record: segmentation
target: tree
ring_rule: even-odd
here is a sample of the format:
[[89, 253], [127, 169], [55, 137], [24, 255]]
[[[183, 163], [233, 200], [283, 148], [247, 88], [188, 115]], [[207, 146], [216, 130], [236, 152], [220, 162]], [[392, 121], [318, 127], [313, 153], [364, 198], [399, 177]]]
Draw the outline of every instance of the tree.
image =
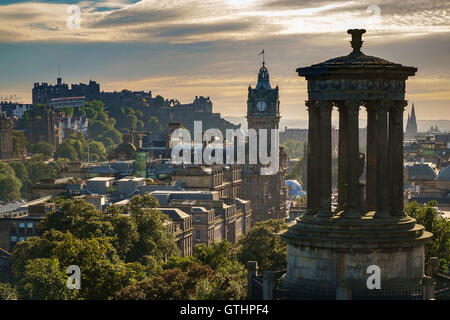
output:
[[67, 116], [71, 117], [72, 116], [74, 112], [74, 108], [69, 106], [64, 106], [59, 110], [62, 112]]
[[9, 165], [12, 169], [13, 168], [15, 175], [22, 183], [23, 185], [28, 179], [28, 171], [24, 163], [22, 162], [10, 162]]
[[11, 176], [15, 176], [15, 173], [13, 169], [8, 163], [0, 162], [0, 176], [5, 176], [3, 177]]
[[0, 176], [0, 200], [7, 201], [17, 200], [21, 199], [21, 195], [20, 191], [22, 186], [22, 184], [19, 179], [16, 178], [14, 174], [11, 176]]
[[301, 185], [305, 179], [304, 178], [304, 171], [303, 173], [304, 165], [304, 158], [302, 158], [296, 162], [289, 170], [289, 171], [286, 176], [286, 179], [289, 180], [297, 180]]
[[17, 300], [18, 298], [18, 296], [16, 290], [8, 283], [0, 283], [0, 300]]
[[55, 151], [55, 147], [52, 145], [44, 141], [40, 141], [33, 146], [32, 145], [31, 151], [32, 153], [37, 154], [41, 154], [43, 155], [45, 160], [52, 156]]
[[435, 201], [431, 201], [424, 205], [420, 205], [414, 201], [405, 206], [405, 210], [407, 214], [416, 219], [418, 223], [424, 226], [427, 231], [434, 233], [430, 243], [425, 245], [425, 254], [426, 260], [431, 257], [438, 257], [440, 268], [443, 272], [447, 272], [450, 261], [450, 221], [438, 218], [436, 207], [437, 207], [437, 203]]
[[16, 178], [14, 169], [10, 165], [6, 163], [0, 163], [0, 200], [9, 202], [9, 201], [21, 199], [20, 191], [22, 184], [20, 180]]
[[33, 182], [38, 182], [43, 179], [50, 179], [55, 177], [56, 175], [56, 171], [54, 167], [41, 161], [27, 161], [26, 164], [27, 170], [29, 174], [29, 179]]
[[105, 217], [102, 212], [98, 211], [93, 205], [83, 200], [75, 200], [69, 199], [61, 202], [57, 211], [50, 213], [42, 220], [38, 226], [41, 233], [52, 230], [57, 230], [63, 232], [68, 231], [79, 239], [85, 239], [96, 236], [98, 237], [111, 236], [113, 235], [113, 228], [110, 222]]
[[284, 147], [289, 159], [293, 159], [301, 157], [303, 155], [304, 143], [296, 140], [291, 140], [287, 141], [280, 146]]
[[124, 300], [177, 300], [236, 299], [244, 299], [246, 295], [244, 283], [235, 284], [231, 278], [216, 272], [209, 266], [198, 263], [193, 263], [185, 271], [177, 267], [163, 271], [158, 275], [150, 279], [126, 287], [120, 290], [113, 298]]
[[287, 249], [286, 245], [282, 240], [279, 234], [279, 232], [288, 227], [285, 222], [280, 220], [268, 220], [266, 221], [256, 223], [254, 227], [239, 241], [240, 248], [239, 257], [241, 263], [245, 264], [249, 261], [257, 261], [259, 266], [263, 270], [277, 270], [286, 268]]
[[27, 262], [23, 276], [20, 281], [21, 295], [22, 299], [45, 300], [66, 300], [75, 298], [78, 292], [75, 290], [68, 289], [66, 283], [67, 277], [62, 270], [58, 259], [54, 258], [40, 258], [36, 259], [33, 259]]
[[102, 142], [94, 141], [93, 141], [89, 143], [89, 151], [91, 156], [96, 156], [97, 158], [97, 160], [102, 161], [106, 160], [107, 154], [107, 152]]
[[134, 242], [127, 255], [127, 261], [137, 261], [146, 264], [148, 259], [155, 260], [159, 263], [165, 261], [170, 257], [174, 255], [179, 255], [179, 250], [176, 244], [174, 236], [167, 228], [166, 224], [171, 222], [167, 216], [160, 211], [155, 209], [158, 205], [158, 201], [153, 196], [147, 195], [142, 196], [134, 196], [125, 207], [124, 210], [129, 213], [131, 218], [137, 227], [138, 239]]
[[55, 159], [65, 158], [71, 160], [71, 161], [75, 161], [79, 160], [77, 151], [76, 151], [74, 147], [70, 142], [64, 141], [62, 144], [57, 147], [55, 152], [54, 155]]
[[[31, 299], [71, 299], [75, 298], [86, 299], [105, 299], [126, 286], [142, 281], [148, 277], [147, 268], [137, 263], [123, 263], [118, 257], [114, 248], [111, 243], [111, 238], [105, 237], [93, 237], [86, 239], [78, 239], [69, 232], [51, 230], [44, 233], [42, 238], [33, 237], [17, 244], [12, 254], [12, 269], [13, 281], [17, 286], [21, 297]], [[81, 277], [81, 287], [76, 296], [67, 296], [66, 285], [67, 276], [65, 273], [69, 265], [76, 265], [80, 267]]]
[[24, 133], [20, 132], [14, 131], [12, 137], [13, 150], [19, 155], [23, 158], [26, 154], [28, 142], [26, 137]]

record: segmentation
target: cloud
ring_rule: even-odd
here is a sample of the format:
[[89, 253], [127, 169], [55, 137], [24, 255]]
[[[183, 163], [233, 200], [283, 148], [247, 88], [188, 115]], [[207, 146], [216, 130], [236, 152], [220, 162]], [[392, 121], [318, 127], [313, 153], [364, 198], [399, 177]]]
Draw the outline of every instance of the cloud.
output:
[[[357, 1], [297, 1], [291, 0], [267, 1], [203, 0], [144, 0], [138, 1], [118, 0], [86, 1], [79, 2], [82, 12], [80, 30], [68, 30], [66, 24], [68, 17], [66, 2], [15, 3], [1, 6], [0, 25], [1, 30], [20, 30], [14, 41], [62, 41], [109, 42], [122, 41], [126, 42], [141, 41], [198, 42], [223, 40], [227, 33], [235, 40], [243, 40], [247, 38], [267, 38], [273, 35], [341, 32], [354, 27], [364, 27], [377, 34], [393, 32], [407, 36], [411, 34], [427, 34], [443, 32], [450, 32], [449, 2], [444, 0], [426, 2], [415, 0], [402, 1], [386, 0], [381, 1], [374, 8], [380, 8], [380, 16], [375, 15], [376, 11], [367, 11], [373, 0]], [[9, 42], [10, 37], [0, 39]]]

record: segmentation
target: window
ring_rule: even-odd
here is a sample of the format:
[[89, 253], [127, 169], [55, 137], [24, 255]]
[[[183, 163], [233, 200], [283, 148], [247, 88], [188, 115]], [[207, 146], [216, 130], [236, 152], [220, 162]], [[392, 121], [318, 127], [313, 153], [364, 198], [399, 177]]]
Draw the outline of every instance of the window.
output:
[[200, 231], [196, 231], [196, 240], [200, 240], [201, 236]]
[[10, 233], [15, 234], [17, 234], [18, 230], [18, 227], [16, 222], [11, 222]]
[[25, 232], [25, 224], [24, 222], [20, 222], [19, 224], [18, 233], [20, 234], [24, 234]]
[[31, 222], [29, 222], [25, 225], [27, 225], [26, 233], [30, 235], [31, 234], [33, 234], [33, 223]]
[[17, 242], [17, 237], [15, 236], [11, 236], [10, 240], [11, 238], [11, 242]]
[[201, 217], [199, 216], [195, 216], [195, 220], [196, 222], [200, 222], [201, 221]]

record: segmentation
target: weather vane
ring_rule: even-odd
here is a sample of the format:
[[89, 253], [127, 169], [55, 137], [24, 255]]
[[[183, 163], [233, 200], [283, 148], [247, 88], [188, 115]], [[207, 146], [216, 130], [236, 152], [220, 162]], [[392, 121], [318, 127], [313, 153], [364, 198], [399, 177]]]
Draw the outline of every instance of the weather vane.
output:
[[265, 64], [265, 54], [264, 56], [265, 52], [264, 54], [264, 49], [258, 54], [263, 56], [263, 67]]

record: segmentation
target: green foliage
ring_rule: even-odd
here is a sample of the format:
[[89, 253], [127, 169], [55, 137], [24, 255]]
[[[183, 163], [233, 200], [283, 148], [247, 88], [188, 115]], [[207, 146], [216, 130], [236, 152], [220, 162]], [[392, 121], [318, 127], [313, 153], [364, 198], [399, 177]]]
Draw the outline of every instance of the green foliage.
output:
[[105, 148], [102, 142], [96, 141], [90, 141], [89, 144], [82, 133], [72, 136], [64, 141], [56, 150], [54, 155], [56, 159], [67, 159], [71, 161], [87, 161], [88, 157], [94, 161], [104, 161], [107, 157], [107, 153]]
[[244, 265], [249, 261], [257, 261], [259, 267], [263, 270], [278, 270], [286, 268], [287, 249], [286, 245], [282, 240], [279, 234], [283, 229], [287, 228], [286, 222], [279, 220], [268, 220], [263, 222], [258, 222], [239, 242], [240, 249], [239, 254], [239, 259]]
[[95, 236], [99, 237], [104, 236], [111, 236], [113, 233], [113, 228], [111, 222], [106, 219], [102, 212], [96, 210], [93, 205], [83, 200], [73, 200], [64, 200], [60, 203], [57, 211], [49, 214], [39, 223], [38, 228], [42, 233], [53, 229], [64, 232], [71, 232], [76, 237], [80, 239], [86, 239]]
[[29, 179], [33, 182], [38, 182], [43, 179], [48, 179], [55, 178], [56, 176], [56, 170], [53, 165], [46, 163], [45, 163], [41, 161], [32, 160], [26, 162], [25, 165], [27, 169], [29, 175]]
[[[79, 239], [87, 239], [91, 237], [111, 237], [111, 242], [121, 259], [127, 262], [140, 262], [152, 269], [174, 255], [179, 255], [179, 251], [176, 245], [174, 236], [167, 228], [168, 217], [154, 208], [158, 206], [157, 200], [149, 195], [133, 197], [123, 211], [117, 207], [109, 207], [105, 214], [97, 210], [94, 206], [82, 200], [63, 200], [58, 204], [59, 208], [56, 212], [48, 214], [38, 226], [40, 232], [55, 230], [70, 232]], [[122, 213], [130, 213], [125, 215]]]
[[58, 259], [52, 258], [37, 258], [29, 261], [25, 267], [25, 271], [22, 276], [19, 283], [21, 297], [22, 299], [45, 300], [66, 300], [75, 298], [77, 291], [68, 289], [66, 285], [67, 277], [61, 269]]
[[[42, 238], [30, 238], [20, 243], [15, 247], [12, 257], [12, 268], [13, 278], [18, 288], [21, 298], [30, 299], [105, 299], [124, 287], [145, 279], [148, 275], [146, 268], [138, 263], [124, 263], [120, 261], [108, 237], [93, 237], [86, 239], [78, 239], [69, 232], [64, 233], [53, 230], [44, 233]], [[79, 265], [81, 273], [81, 291], [67, 291], [66, 282], [67, 278], [66, 271], [69, 265]]]
[[67, 106], [63, 106], [59, 111], [63, 112], [65, 115], [71, 117], [74, 113], [74, 108], [72, 107]]
[[28, 180], [28, 171], [24, 163], [22, 162], [10, 162], [9, 165], [12, 169], [13, 168], [15, 175], [23, 184]]
[[39, 141], [39, 142], [32, 146], [31, 148], [31, 152], [35, 154], [41, 154], [43, 155], [45, 160], [52, 156], [55, 151], [55, 147], [52, 145], [44, 141]]
[[24, 133], [23, 132], [13, 131], [12, 139], [13, 151], [17, 153], [22, 157], [26, 154], [28, 142], [26, 137]]
[[58, 146], [54, 154], [55, 158], [55, 159], [59, 159], [63, 158], [68, 159], [71, 161], [75, 161], [79, 160], [78, 153], [75, 149], [73, 145], [69, 140], [65, 140], [62, 144]]
[[0, 162], [0, 176], [14, 176], [15, 174], [14, 170], [13, 169], [9, 164], [4, 162]]
[[436, 207], [437, 203], [435, 201], [431, 201], [424, 205], [420, 205], [415, 201], [408, 204], [405, 208], [406, 213], [410, 216], [416, 219], [418, 223], [424, 226], [427, 231], [434, 233], [431, 242], [425, 245], [425, 254], [426, 260], [431, 257], [438, 257], [441, 272], [442, 271], [447, 273], [450, 262], [450, 221], [438, 218]]
[[21, 181], [15, 176], [15, 172], [13, 168], [9, 164], [0, 162], [0, 200], [9, 202], [9, 201], [22, 199], [20, 192], [22, 185]]
[[0, 300], [16, 300], [18, 299], [18, 295], [15, 289], [8, 283], [0, 283]]
[[286, 179], [289, 180], [296, 180], [301, 184], [305, 181], [304, 174], [303, 170], [305, 166], [304, 165], [305, 158], [302, 158], [294, 164], [289, 170], [289, 171], [286, 176]]
[[14, 175], [5, 177], [0, 176], [0, 200], [7, 201], [17, 200], [21, 199], [21, 194], [20, 192], [22, 185], [21, 181], [18, 179], [17, 179]]
[[145, 264], [149, 258], [156, 259], [157, 263], [165, 261], [170, 257], [174, 255], [179, 255], [179, 250], [175, 242], [174, 236], [166, 227], [167, 223], [172, 223], [167, 216], [154, 208], [158, 206], [157, 200], [153, 196], [147, 195], [142, 196], [134, 196], [123, 210], [129, 213], [131, 218], [136, 226], [138, 236], [137, 240], [130, 249], [127, 255], [127, 261], [138, 261]]
[[209, 266], [214, 270], [234, 270], [237, 265], [239, 270], [238, 257], [238, 250], [236, 246], [227, 241], [223, 241], [219, 242], [214, 242], [210, 247], [203, 243], [196, 245], [194, 249], [194, 257], [200, 262], [205, 265]]
[[116, 120], [108, 114], [104, 108], [104, 104], [100, 101], [95, 100], [91, 102], [87, 102], [85, 107], [78, 108], [77, 115], [85, 115], [88, 117], [89, 125], [88, 131], [89, 135], [91, 141], [97, 141], [103, 143], [105, 148], [109, 150], [113, 148], [122, 141], [122, 135], [119, 131], [115, 129]]
[[114, 299], [127, 300], [175, 300], [188, 299], [192, 300], [221, 299], [245, 299], [245, 287], [240, 282], [237, 286], [228, 278], [216, 273], [209, 266], [196, 263], [191, 265], [184, 271], [179, 268], [165, 270], [151, 279], [129, 286], [119, 291], [114, 297]]
[[295, 140], [290, 140], [288, 141], [287, 141], [281, 145], [285, 150], [288, 156], [288, 159], [292, 159], [299, 158], [303, 156], [304, 144], [306, 142], [302, 142]]

